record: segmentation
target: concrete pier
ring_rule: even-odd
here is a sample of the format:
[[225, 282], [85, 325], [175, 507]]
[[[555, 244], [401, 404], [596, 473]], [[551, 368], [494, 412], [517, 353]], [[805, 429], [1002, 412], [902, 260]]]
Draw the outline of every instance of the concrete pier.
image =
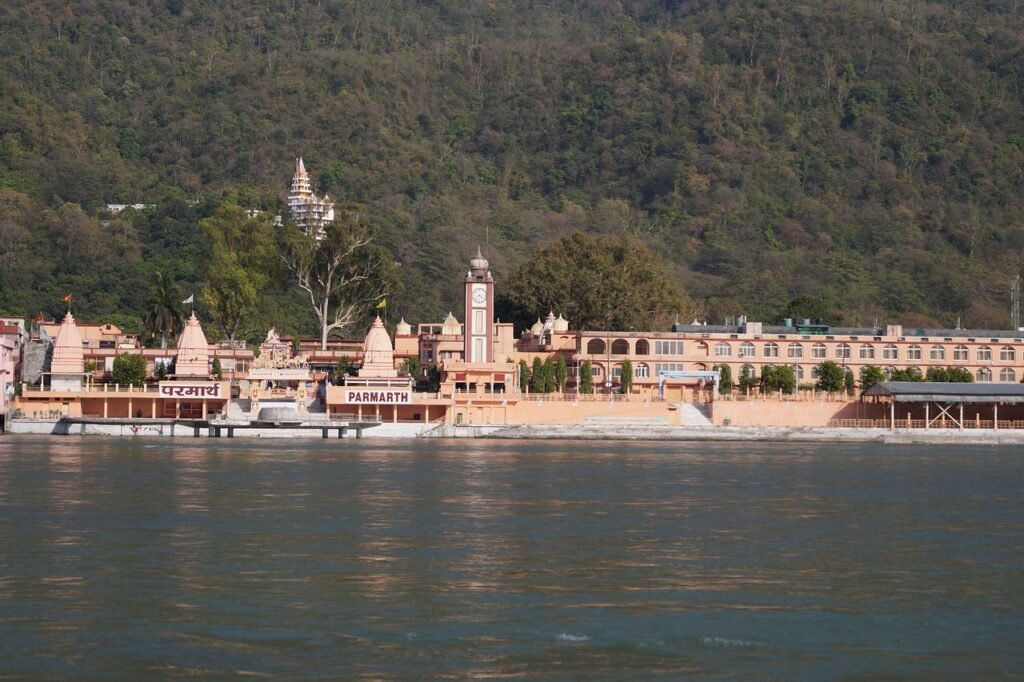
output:
[[230, 421], [175, 419], [101, 418], [84, 417], [80, 418], [64, 417], [56, 419], [16, 419], [11, 422], [9, 432], [14, 433], [51, 435], [93, 435], [233, 438], [237, 437], [286, 438], [334, 437], [339, 438], [353, 437], [362, 439], [364, 432], [379, 426], [380, 422], [315, 420], [288, 422], [237, 420]]

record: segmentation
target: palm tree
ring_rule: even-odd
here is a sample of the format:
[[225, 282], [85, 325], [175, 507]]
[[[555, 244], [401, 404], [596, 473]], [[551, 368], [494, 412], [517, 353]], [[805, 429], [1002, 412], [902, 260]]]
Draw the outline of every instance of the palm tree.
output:
[[182, 315], [180, 311], [179, 293], [163, 273], [157, 272], [154, 279], [146, 305], [144, 324], [147, 332], [154, 336], [158, 333], [161, 335], [161, 349], [167, 349], [167, 338], [169, 334], [176, 334], [182, 327]]

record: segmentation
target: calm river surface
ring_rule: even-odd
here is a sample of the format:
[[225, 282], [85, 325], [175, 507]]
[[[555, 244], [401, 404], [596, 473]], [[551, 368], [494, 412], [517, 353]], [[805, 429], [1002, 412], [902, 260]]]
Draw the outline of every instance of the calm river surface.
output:
[[1024, 677], [1024, 452], [1013, 448], [908, 446], [506, 441], [207, 441], [5, 436], [0, 448], [0, 677], [153, 679], [179, 676], [378, 679], [502, 677], [600, 679], [708, 677], [752, 679], [988, 679]]

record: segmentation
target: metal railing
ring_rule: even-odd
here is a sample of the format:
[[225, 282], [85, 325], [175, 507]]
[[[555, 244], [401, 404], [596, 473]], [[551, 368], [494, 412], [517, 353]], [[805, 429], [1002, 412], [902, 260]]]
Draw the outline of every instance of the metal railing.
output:
[[[887, 419], [833, 419], [828, 422], [828, 427], [846, 428], [921, 429], [960, 429], [962, 425], [952, 420], [935, 420], [926, 426], [926, 419], [897, 419], [894, 423]], [[996, 428], [994, 420], [964, 419], [962, 429], [991, 430]], [[998, 420], [998, 429], [1024, 429], [1024, 420]]]
[[47, 386], [37, 386], [23, 385], [22, 391], [22, 395], [56, 392], [62, 393], [66, 392], [89, 393], [128, 393], [137, 394], [158, 393], [159, 389], [157, 384], [139, 386], [112, 384], [105, 384], [83, 384], [81, 391], [69, 391], [62, 389], [57, 389]]

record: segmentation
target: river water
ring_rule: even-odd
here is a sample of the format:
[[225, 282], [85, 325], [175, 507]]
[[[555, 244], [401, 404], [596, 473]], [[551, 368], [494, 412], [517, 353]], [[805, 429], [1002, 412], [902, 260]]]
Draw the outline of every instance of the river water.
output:
[[1010, 448], [974, 447], [523, 441], [218, 441], [6, 436], [0, 447], [0, 677], [137, 679], [266, 675], [277, 678], [412, 679], [495, 677], [606, 679], [717, 677], [728, 679], [987, 679], [1024, 677], [1024, 453]]

